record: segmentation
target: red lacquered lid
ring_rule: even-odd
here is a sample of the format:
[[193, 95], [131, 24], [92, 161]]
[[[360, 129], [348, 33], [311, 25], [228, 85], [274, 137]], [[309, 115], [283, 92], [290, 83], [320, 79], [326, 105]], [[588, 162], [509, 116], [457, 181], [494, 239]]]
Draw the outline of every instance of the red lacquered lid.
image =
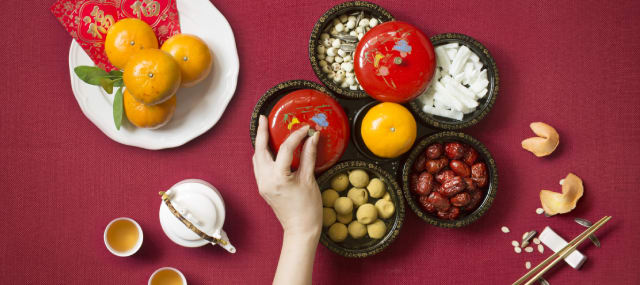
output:
[[[290, 93], [281, 98], [273, 108], [269, 116], [270, 144], [272, 148], [278, 151], [281, 145], [292, 132], [305, 125], [309, 125], [313, 129], [320, 131], [315, 169], [316, 172], [324, 171], [336, 163], [345, 151], [349, 137], [349, 128], [348, 119], [345, 112], [336, 100], [324, 93], [311, 89], [302, 89]], [[303, 143], [294, 152], [292, 168], [297, 170]]]
[[434, 49], [429, 39], [417, 28], [407, 23], [396, 21], [391, 21], [376, 26], [366, 33], [357, 46], [354, 56], [354, 62], [355, 74], [364, 91], [377, 100], [400, 103], [404, 103], [412, 100], [422, 93], [427, 87], [435, 71], [435, 56]]

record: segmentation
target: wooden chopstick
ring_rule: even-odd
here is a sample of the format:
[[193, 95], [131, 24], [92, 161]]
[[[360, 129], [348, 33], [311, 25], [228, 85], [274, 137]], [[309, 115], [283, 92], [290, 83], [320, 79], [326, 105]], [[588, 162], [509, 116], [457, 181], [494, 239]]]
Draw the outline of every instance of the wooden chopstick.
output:
[[[567, 257], [570, 254], [585, 240], [593, 233], [597, 230], [608, 221], [611, 219], [611, 216], [605, 216], [582, 233], [575, 238], [563, 248], [559, 251], [550, 256], [519, 279], [512, 284], [517, 285], [524, 283], [523, 282], [528, 279], [531, 278], [526, 284], [529, 285], [536, 281], [545, 273], [560, 261]], [[534, 273], [544, 267], [544, 269], [536, 274]], [[532, 279], [530, 276], [534, 276]]]

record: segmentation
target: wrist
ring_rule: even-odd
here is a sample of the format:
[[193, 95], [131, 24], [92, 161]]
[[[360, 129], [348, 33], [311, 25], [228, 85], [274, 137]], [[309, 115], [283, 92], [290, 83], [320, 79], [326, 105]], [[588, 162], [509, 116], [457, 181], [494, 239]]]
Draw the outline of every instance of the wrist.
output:
[[284, 238], [290, 238], [299, 239], [318, 242], [321, 232], [321, 228], [319, 227], [317, 228], [294, 228], [284, 229]]

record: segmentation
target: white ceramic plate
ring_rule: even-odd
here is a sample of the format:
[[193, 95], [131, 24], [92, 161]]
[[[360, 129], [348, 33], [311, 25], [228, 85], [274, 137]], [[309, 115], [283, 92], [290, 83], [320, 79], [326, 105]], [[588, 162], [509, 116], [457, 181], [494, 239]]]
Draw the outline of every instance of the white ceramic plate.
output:
[[115, 127], [112, 112], [113, 95], [106, 94], [101, 88], [84, 83], [75, 74], [73, 70], [78, 65], [94, 65], [91, 59], [76, 42], [72, 41], [69, 53], [69, 61], [71, 84], [75, 97], [83, 113], [92, 122], [105, 134], [113, 140], [123, 144], [154, 150], [180, 146], [204, 133], [217, 123], [235, 92], [239, 70], [239, 61], [233, 32], [227, 20], [208, 0], [178, 0], [177, 4], [182, 32], [196, 35], [203, 39], [214, 53], [213, 67], [210, 76], [195, 86], [188, 88], [181, 88], [178, 92], [176, 111], [171, 121], [161, 128], [153, 130], [137, 128], [125, 120], [119, 132]]

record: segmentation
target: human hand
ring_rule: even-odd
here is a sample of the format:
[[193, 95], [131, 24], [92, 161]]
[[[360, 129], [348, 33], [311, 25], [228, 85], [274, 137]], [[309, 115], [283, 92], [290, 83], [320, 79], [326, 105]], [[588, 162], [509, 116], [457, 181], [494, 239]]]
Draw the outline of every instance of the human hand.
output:
[[319, 132], [315, 132], [313, 136], [305, 141], [302, 150], [299, 170], [291, 172], [291, 164], [293, 157], [293, 153], [301, 142], [307, 135], [309, 126], [304, 126], [292, 133], [280, 147], [275, 162], [268, 148], [269, 135], [267, 118], [260, 115], [255, 145], [253, 160], [254, 173], [260, 194], [271, 207], [283, 227], [285, 234], [310, 234], [319, 235], [322, 225], [322, 208], [321, 195], [314, 174]]

